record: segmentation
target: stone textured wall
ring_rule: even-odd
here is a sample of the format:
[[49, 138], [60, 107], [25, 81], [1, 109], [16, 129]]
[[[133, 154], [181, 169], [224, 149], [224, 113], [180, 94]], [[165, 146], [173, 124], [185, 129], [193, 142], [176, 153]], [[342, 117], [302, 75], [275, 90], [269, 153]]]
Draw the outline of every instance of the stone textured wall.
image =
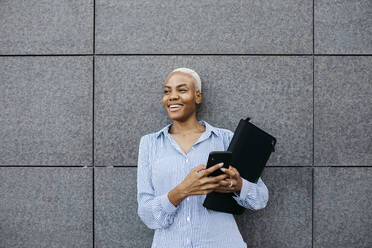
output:
[[368, 0], [205, 0], [198, 1], [148, 0], [56, 0], [42, 1], [0, 0], [0, 247], [150, 247], [154, 231], [146, 228], [137, 215], [136, 188], [136, 169], [139, 139], [144, 134], [157, 131], [170, 121], [161, 103], [162, 83], [170, 71], [177, 67], [191, 67], [201, 75], [204, 94], [203, 105], [198, 116], [215, 126], [234, 130], [240, 118], [252, 117], [252, 122], [276, 136], [279, 141], [262, 177], [269, 189], [269, 202], [266, 208], [257, 212], [247, 210], [244, 215], [235, 217], [245, 241], [253, 247], [327, 247], [372, 247], [372, 70], [372, 2]]

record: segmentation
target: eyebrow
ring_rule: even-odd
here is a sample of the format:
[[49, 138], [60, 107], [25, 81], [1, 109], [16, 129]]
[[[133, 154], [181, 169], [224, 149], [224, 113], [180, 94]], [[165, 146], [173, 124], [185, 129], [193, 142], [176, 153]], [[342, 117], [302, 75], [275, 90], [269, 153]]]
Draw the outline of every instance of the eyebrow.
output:
[[[175, 87], [178, 88], [183, 86], [187, 86], [187, 84], [181, 84]], [[172, 87], [166, 85], [163, 87], [170, 88]]]

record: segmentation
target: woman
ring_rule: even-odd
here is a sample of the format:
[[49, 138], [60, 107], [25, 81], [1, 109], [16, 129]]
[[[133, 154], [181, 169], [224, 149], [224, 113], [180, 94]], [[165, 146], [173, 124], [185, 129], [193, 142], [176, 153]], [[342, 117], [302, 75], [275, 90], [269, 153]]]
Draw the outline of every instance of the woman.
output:
[[[182, 248], [186, 247], [241, 248], [247, 247], [241, 236], [234, 218], [232, 214], [210, 210], [202, 205], [207, 193], [214, 191], [225, 193], [234, 192], [233, 198], [243, 207], [255, 210], [264, 208], [268, 200], [268, 189], [260, 177], [256, 184], [241, 178], [237, 169], [230, 165], [228, 169], [223, 168], [218, 164], [206, 169], [206, 164], [209, 152], [226, 150], [234, 133], [227, 129], [217, 128], [202, 120], [198, 121], [196, 118], [197, 106], [202, 102], [201, 82], [197, 72], [187, 68], [178, 68], [170, 73], [164, 84], [164, 91], [162, 102], [172, 122], [157, 132], [144, 135], [140, 140], [138, 160], [137, 187], [138, 215], [148, 228], [155, 229], [152, 247], [165, 248]], [[210, 173], [218, 169], [222, 170], [224, 174], [214, 177], [207, 177]]]

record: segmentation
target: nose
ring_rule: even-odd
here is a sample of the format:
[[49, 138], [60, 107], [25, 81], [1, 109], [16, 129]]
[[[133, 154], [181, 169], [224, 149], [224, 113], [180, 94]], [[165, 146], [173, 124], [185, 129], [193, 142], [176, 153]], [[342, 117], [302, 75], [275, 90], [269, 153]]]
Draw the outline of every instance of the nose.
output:
[[178, 99], [179, 96], [178, 95], [177, 91], [172, 91], [169, 96], [170, 101], [171, 100], [176, 99]]

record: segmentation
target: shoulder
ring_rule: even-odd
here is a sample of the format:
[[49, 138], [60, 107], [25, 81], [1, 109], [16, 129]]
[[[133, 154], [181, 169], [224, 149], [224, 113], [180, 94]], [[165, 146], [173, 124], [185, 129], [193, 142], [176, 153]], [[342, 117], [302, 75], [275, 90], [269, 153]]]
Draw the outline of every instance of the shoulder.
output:
[[224, 128], [215, 126], [203, 120], [201, 121], [204, 122], [208, 128], [212, 130], [213, 133], [214, 131], [217, 135], [218, 136], [222, 136], [222, 137], [226, 136], [233, 135], [233, 132], [231, 130]]
[[216, 129], [222, 137], [226, 137], [229, 138], [233, 136], [234, 134], [235, 133], [231, 131], [231, 130], [223, 128], [216, 128]]
[[215, 128], [216, 134], [218, 131], [218, 139], [220, 139], [224, 145], [224, 149], [226, 150], [230, 143], [232, 139], [234, 134], [235, 133], [230, 130], [225, 128]]
[[223, 128], [218, 128], [219, 131], [224, 134], [228, 134], [229, 135], [234, 133], [231, 131], [231, 130]]
[[145, 144], [146, 142], [146, 144], [153, 141], [153, 140], [155, 133], [148, 133], [150, 134], [146, 134], [142, 136], [141, 136], [140, 140], [140, 144]]
[[140, 147], [151, 147], [157, 142], [157, 138], [158, 134], [157, 132], [152, 132], [154, 133], [149, 133], [142, 136], [141, 135], [140, 142]]
[[231, 130], [223, 128], [215, 128], [216, 133], [218, 133], [218, 139], [221, 140], [224, 146], [224, 150], [228, 150], [227, 149], [232, 139], [234, 133]]
[[151, 142], [151, 138], [149, 134], [148, 134], [141, 136], [139, 143], [139, 150], [143, 150], [148, 149], [149, 145]]
[[152, 152], [154, 145], [153, 146], [154, 141], [151, 134], [146, 134], [142, 136], [141, 136], [138, 147], [139, 154], [141, 154], [138, 156], [144, 156], [144, 154], [148, 154], [145, 156], [148, 156], [147, 159], [150, 160], [152, 156], [153, 152]]

